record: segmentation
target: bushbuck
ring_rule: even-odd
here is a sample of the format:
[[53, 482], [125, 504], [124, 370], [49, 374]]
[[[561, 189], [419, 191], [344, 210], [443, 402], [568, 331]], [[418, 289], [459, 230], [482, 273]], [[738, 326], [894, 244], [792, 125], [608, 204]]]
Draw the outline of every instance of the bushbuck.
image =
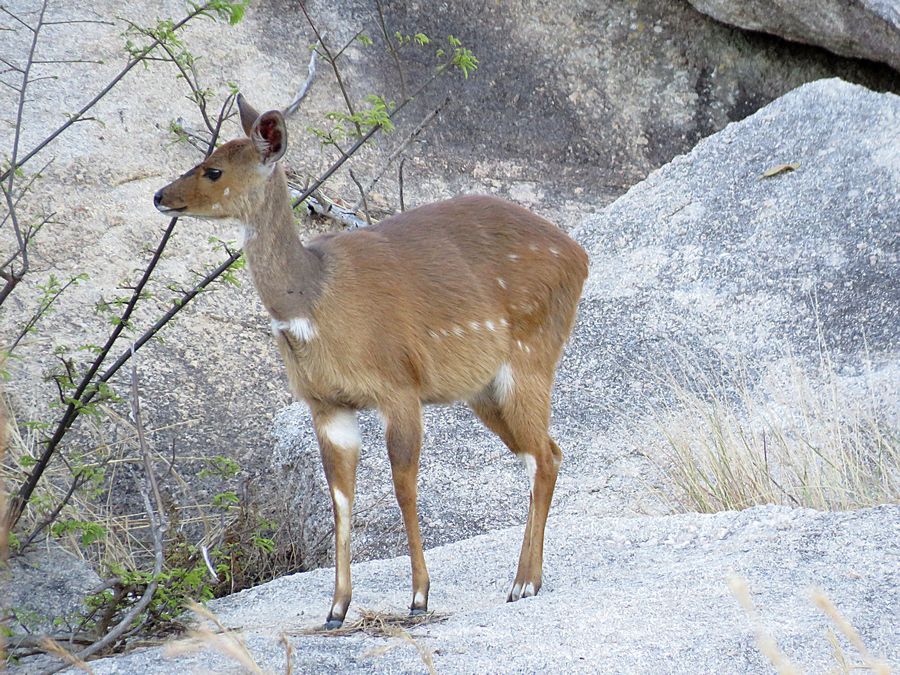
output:
[[376, 408], [383, 416], [394, 487], [407, 535], [412, 572], [412, 614], [427, 610], [429, 585], [417, 513], [417, 476], [422, 438], [422, 405], [464, 401], [524, 464], [530, 481], [530, 503], [518, 568], [507, 601], [535, 595], [541, 587], [544, 529], [563, 453], [549, 435], [551, 394], [557, 363], [572, 328], [589, 261], [583, 249], [553, 224], [524, 208], [492, 196], [461, 196], [400, 213], [369, 227], [319, 236], [304, 246], [294, 221], [286, 175], [279, 162], [288, 144], [284, 117], [277, 109], [259, 114], [239, 95], [240, 120], [246, 137], [225, 143], [201, 163], [155, 194], [154, 205], [166, 215], [237, 219], [243, 228], [243, 248], [254, 285], [268, 314], [293, 395], [310, 407], [332, 502], [336, 548], [335, 588], [326, 627], [341, 626], [351, 601], [350, 534], [360, 444], [357, 411]]

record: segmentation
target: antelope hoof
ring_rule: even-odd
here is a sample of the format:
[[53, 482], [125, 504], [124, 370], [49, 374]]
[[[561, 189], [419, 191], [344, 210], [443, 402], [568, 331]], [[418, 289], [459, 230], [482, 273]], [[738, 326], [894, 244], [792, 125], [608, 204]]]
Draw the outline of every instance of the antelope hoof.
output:
[[341, 628], [344, 620], [340, 618], [328, 618], [324, 625], [324, 630], [333, 630]]
[[507, 598], [507, 602], [515, 602], [523, 598], [532, 597], [536, 595], [540, 587], [540, 583], [536, 584], [531, 581], [522, 583], [517, 581], [514, 584]]
[[418, 608], [412, 607], [410, 609], [409, 616], [414, 617], [423, 615], [427, 614], [427, 609], [422, 608]]

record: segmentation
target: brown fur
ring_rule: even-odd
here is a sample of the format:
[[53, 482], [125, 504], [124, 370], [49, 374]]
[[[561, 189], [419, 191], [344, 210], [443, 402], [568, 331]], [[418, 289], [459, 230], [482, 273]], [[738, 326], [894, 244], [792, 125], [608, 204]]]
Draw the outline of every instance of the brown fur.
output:
[[[570, 332], [588, 264], [586, 253], [553, 224], [521, 207], [491, 196], [465, 196], [417, 208], [365, 229], [322, 236], [304, 248], [294, 227], [285, 176], [277, 161], [286, 147], [287, 133], [279, 113], [261, 115], [241, 101], [241, 119], [249, 138], [230, 142], [156, 196], [160, 210], [181, 209], [187, 215], [239, 218], [248, 230], [245, 252], [255, 285], [267, 310], [277, 323], [303, 317], [316, 333], [309, 340], [282, 328], [275, 333], [294, 395], [310, 404], [334, 503], [337, 545], [335, 594], [328, 625], [340, 625], [350, 601], [349, 550], [349, 514], [341, 514], [341, 495], [352, 503], [358, 447], [336, 446], [328, 425], [357, 409], [378, 408], [387, 420], [387, 442], [397, 496], [408, 534], [413, 571], [414, 611], [427, 608], [428, 584], [416, 511], [416, 477], [421, 439], [421, 404], [464, 400], [514, 452], [534, 465], [532, 500], [511, 601], [540, 589], [544, 527], [562, 453], [548, 435], [551, 390], [556, 366]], [[503, 390], [497, 376], [503, 366], [511, 376]], [[223, 171], [216, 181], [204, 176], [209, 168]]]

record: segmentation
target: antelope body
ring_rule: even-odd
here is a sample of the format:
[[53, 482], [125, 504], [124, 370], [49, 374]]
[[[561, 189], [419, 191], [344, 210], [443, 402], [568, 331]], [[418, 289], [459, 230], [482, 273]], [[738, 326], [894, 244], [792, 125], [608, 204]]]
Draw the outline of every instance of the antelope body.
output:
[[466, 196], [424, 206], [389, 218], [369, 228], [322, 236], [304, 247], [294, 226], [285, 175], [278, 161], [287, 147], [285, 120], [277, 110], [260, 115], [239, 96], [240, 117], [247, 137], [224, 144], [202, 163], [154, 195], [157, 208], [167, 214], [236, 218], [243, 224], [245, 256], [261, 300], [272, 319], [273, 332], [287, 370], [292, 393], [310, 406], [332, 500], [336, 543], [336, 586], [326, 626], [341, 626], [350, 602], [350, 524], [360, 443], [356, 411], [375, 408], [386, 421], [386, 440], [395, 491], [408, 537], [412, 570], [413, 614], [427, 609], [429, 585], [416, 508], [416, 484], [422, 433], [422, 404], [465, 401], [526, 465], [531, 487], [529, 515], [509, 602], [538, 593], [541, 585], [544, 528], [562, 454], [548, 434], [551, 392], [556, 366], [571, 330], [587, 267], [587, 256], [580, 247], [554, 225], [523, 208], [494, 197]]

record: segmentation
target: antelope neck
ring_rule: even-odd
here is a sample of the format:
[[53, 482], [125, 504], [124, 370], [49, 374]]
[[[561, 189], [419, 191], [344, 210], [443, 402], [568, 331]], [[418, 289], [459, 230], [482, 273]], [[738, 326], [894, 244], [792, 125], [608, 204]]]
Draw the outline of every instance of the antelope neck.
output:
[[311, 318], [314, 305], [321, 291], [324, 264], [320, 256], [303, 245], [294, 223], [286, 179], [282, 167], [277, 165], [265, 185], [262, 202], [247, 209], [246, 217], [241, 219], [246, 231], [244, 250], [254, 284], [266, 309], [275, 320], [284, 321], [299, 318]]

